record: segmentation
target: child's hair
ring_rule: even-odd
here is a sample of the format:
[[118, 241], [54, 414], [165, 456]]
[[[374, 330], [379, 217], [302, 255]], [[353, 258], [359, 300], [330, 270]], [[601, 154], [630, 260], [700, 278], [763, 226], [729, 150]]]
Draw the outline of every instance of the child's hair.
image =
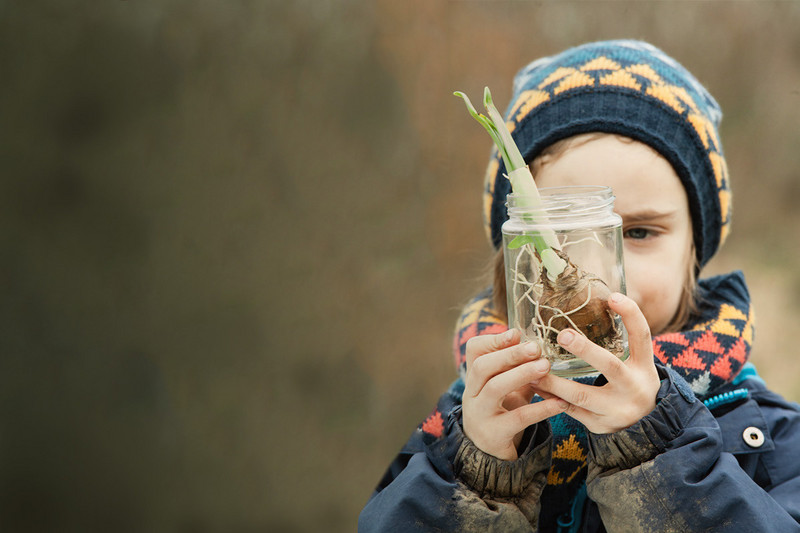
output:
[[[681, 299], [675, 314], [662, 331], [655, 331], [651, 333], [655, 334], [680, 331], [687, 323], [690, 317], [697, 312], [697, 273], [699, 269], [693, 243], [690, 257], [694, 258], [687, 265], [687, 273]], [[636, 142], [632, 139], [621, 135], [596, 132], [563, 139], [545, 148], [530, 164], [531, 172], [535, 180], [543, 166], [559, 158], [570, 149], [582, 145], [606, 135], [611, 135], [623, 142]], [[502, 247], [495, 251], [491, 267], [492, 286], [495, 311], [507, 322], [508, 318], [504, 255]]]

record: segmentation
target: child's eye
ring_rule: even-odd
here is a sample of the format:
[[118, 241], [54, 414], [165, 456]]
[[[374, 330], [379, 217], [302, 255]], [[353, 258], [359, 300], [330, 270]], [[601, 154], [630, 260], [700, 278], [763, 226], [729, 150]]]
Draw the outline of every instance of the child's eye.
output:
[[625, 230], [623, 237], [638, 240], [645, 239], [653, 235], [649, 229], [638, 227]]

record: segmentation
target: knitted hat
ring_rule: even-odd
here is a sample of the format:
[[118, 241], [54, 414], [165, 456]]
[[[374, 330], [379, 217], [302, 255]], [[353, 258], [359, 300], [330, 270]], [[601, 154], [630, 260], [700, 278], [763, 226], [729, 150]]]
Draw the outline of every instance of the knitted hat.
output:
[[[548, 146], [562, 139], [583, 133], [600, 132], [619, 134], [647, 144], [668, 160], [678, 175], [687, 193], [698, 263], [701, 267], [711, 258], [725, 239], [730, 227], [731, 199], [727, 170], [718, 131], [722, 114], [718, 104], [703, 86], [683, 67], [654, 46], [639, 41], [619, 40], [591, 43], [569, 49], [558, 55], [537, 60], [522, 69], [514, 79], [513, 96], [506, 115], [507, 124], [526, 162], [530, 162]], [[491, 161], [487, 172], [484, 207], [488, 233], [495, 248], [502, 242], [501, 226], [508, 217], [505, 202], [511, 188], [502, 159], [496, 155]]]

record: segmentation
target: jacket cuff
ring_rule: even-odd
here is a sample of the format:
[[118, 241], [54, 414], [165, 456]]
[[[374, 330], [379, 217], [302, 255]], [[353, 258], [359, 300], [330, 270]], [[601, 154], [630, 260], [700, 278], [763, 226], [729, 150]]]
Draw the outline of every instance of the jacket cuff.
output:
[[589, 433], [589, 458], [590, 466], [589, 477], [592, 478], [601, 472], [609, 473], [632, 468], [650, 460], [665, 450], [669, 442], [676, 438], [683, 429], [684, 424], [680, 416], [680, 405], [697, 401], [684, 383], [675, 383], [680, 377], [662, 367], [657, 367], [662, 381], [656, 399], [656, 407], [646, 416], [630, 427], [611, 434], [599, 434]]
[[454, 459], [454, 472], [459, 479], [474, 491], [483, 496], [494, 498], [518, 498], [528, 494], [533, 490], [542, 490], [546, 481], [546, 473], [549, 468], [552, 436], [549, 423], [539, 423], [526, 430], [527, 444], [517, 460], [511, 461], [503, 460], [481, 451], [462, 431], [459, 410], [457, 423], [453, 425], [453, 431], [460, 433], [460, 445]]

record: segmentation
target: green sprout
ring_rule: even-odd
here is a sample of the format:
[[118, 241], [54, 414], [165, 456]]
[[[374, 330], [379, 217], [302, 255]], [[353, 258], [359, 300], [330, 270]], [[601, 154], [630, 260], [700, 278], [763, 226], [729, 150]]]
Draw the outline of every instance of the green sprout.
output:
[[[513, 139], [501, 114], [494, 105], [489, 88], [484, 89], [484, 106], [489, 116], [485, 116], [477, 111], [465, 93], [457, 91], [453, 94], [463, 99], [470, 115], [486, 129], [495, 144], [508, 172], [506, 177], [511, 183], [513, 193], [519, 197], [522, 206], [537, 209], [541, 207], [541, 198], [530, 170]], [[552, 230], [544, 229], [539, 232], [530, 232], [516, 237], [508, 244], [508, 248], [513, 249], [529, 244], [533, 245], [547, 271], [548, 276], [553, 280], [565, 270], [567, 263], [554, 250], [561, 250], [557, 237]], [[539, 223], [546, 226], [546, 220], [539, 219]]]

